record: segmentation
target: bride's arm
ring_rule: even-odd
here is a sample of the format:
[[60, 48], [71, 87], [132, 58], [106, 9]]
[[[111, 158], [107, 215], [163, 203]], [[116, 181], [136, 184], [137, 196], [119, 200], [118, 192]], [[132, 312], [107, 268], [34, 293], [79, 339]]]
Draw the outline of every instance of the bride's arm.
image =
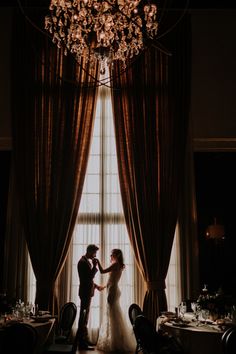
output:
[[98, 267], [101, 274], [107, 273], [110, 272], [115, 269], [115, 264], [113, 264], [107, 268], [104, 269], [101, 265], [100, 261], [98, 259], [97, 261]]

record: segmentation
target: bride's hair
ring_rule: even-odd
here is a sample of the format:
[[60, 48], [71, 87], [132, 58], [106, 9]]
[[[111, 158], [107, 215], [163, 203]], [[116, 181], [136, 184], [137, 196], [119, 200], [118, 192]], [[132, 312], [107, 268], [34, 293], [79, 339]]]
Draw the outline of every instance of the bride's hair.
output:
[[118, 262], [122, 269], [123, 268], [125, 267], [123, 255], [122, 251], [119, 249], [113, 249], [111, 253], [114, 257], [115, 256]]

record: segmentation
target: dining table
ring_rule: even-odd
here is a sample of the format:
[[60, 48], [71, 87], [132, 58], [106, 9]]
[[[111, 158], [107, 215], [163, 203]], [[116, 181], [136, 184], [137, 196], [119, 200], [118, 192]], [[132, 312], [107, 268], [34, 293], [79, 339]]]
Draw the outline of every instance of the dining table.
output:
[[9, 326], [17, 322], [26, 323], [35, 328], [35, 329], [37, 333], [37, 341], [35, 351], [33, 354], [39, 354], [43, 352], [45, 346], [49, 344], [53, 343], [55, 332], [55, 328], [56, 318], [49, 315], [44, 315], [46, 316], [34, 316], [29, 318], [25, 318], [21, 319], [10, 316], [6, 318], [1, 318], [0, 321], [0, 342], [1, 340], [1, 336], [5, 335], [4, 334], [4, 330]]
[[196, 321], [194, 318], [192, 313], [186, 314], [184, 319], [177, 318], [173, 316], [169, 316], [163, 315], [157, 318], [157, 331], [161, 330], [163, 332], [169, 335], [174, 337], [178, 340], [182, 347], [185, 354], [223, 354], [222, 337], [224, 331], [231, 325], [228, 321], [227, 323], [222, 321], [218, 323], [215, 323], [211, 321]]

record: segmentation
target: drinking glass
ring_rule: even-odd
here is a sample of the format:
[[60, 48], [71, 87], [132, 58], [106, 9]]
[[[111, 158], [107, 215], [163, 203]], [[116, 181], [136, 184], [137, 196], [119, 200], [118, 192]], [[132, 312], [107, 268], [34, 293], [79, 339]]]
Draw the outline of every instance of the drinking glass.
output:
[[198, 327], [200, 323], [199, 319], [199, 315], [201, 311], [201, 309], [200, 305], [196, 302], [192, 302], [191, 305], [192, 311], [193, 309], [195, 319], [197, 323], [196, 324]]
[[195, 316], [196, 313], [197, 305], [197, 303], [195, 302], [191, 302], [191, 308], [193, 311]]
[[207, 309], [202, 309], [201, 312], [202, 319], [204, 320], [204, 323], [206, 323], [206, 321], [209, 317], [209, 315], [210, 311]]
[[32, 309], [32, 304], [28, 302], [27, 303], [25, 306], [25, 317], [26, 319], [30, 319], [30, 317]]
[[182, 301], [184, 302], [181, 302], [180, 307], [180, 313], [182, 318], [184, 319], [184, 316], [187, 311], [187, 306], [186, 302]]

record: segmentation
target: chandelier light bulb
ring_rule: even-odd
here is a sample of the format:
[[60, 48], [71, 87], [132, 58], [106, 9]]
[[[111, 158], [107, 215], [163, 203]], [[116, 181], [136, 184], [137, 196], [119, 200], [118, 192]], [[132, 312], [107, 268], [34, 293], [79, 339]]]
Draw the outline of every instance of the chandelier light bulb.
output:
[[69, 50], [75, 57], [79, 63], [83, 57], [86, 63], [89, 62], [92, 66], [99, 62], [102, 72], [105, 64], [111, 65], [113, 61], [118, 60], [122, 62], [125, 69], [126, 65], [126, 60], [140, 53], [144, 46], [145, 39], [152, 38], [156, 35], [158, 28], [158, 23], [156, 18], [157, 10], [156, 5], [149, 3], [149, 0], [55, 0], [51, 0], [49, 8], [50, 14], [45, 17], [45, 27], [53, 36], [52, 40], [59, 48], [64, 47], [65, 56]]

